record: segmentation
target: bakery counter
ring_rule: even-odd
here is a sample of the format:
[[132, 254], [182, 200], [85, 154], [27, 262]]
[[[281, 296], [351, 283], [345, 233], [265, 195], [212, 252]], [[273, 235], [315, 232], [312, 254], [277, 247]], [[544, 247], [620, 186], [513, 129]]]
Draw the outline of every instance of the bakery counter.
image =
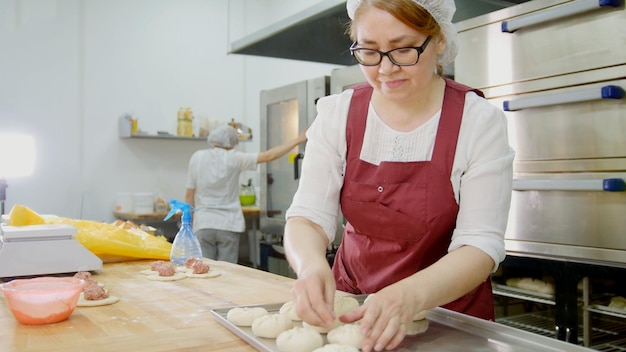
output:
[[[21, 325], [13, 317], [4, 301], [0, 297], [0, 352], [29, 351], [63, 352], [72, 351], [244, 351], [266, 350], [263, 345], [258, 344], [216, 316], [216, 312], [225, 312], [233, 306], [272, 305], [276, 306], [290, 300], [293, 279], [235, 264], [207, 260], [213, 269], [222, 274], [218, 277], [205, 279], [187, 278], [177, 281], [151, 281], [139, 271], [149, 268], [151, 261], [137, 261], [105, 264], [102, 270], [94, 273], [93, 277], [107, 288], [110, 294], [120, 297], [119, 301], [111, 305], [96, 307], [77, 307], [68, 320], [54, 324], [34, 326]], [[426, 332], [403, 342], [403, 351], [534, 351], [588, 351], [579, 346], [442, 309], [434, 309], [429, 316], [430, 326]]]
[[102, 270], [94, 273], [93, 277], [104, 285], [111, 295], [120, 296], [120, 301], [112, 305], [96, 307], [77, 307], [68, 320], [55, 324], [35, 326], [20, 325], [14, 318], [0, 294], [0, 351], [6, 352], [17, 351], [178, 351], [256, 351], [249, 344], [229, 332], [211, 316], [211, 309], [228, 306], [280, 302], [289, 301], [292, 279], [234, 264], [207, 260], [212, 268], [222, 273], [218, 278], [196, 279], [189, 278], [178, 281], [164, 282], [150, 281], [138, 272], [149, 267], [151, 261], [139, 261], [105, 264]]

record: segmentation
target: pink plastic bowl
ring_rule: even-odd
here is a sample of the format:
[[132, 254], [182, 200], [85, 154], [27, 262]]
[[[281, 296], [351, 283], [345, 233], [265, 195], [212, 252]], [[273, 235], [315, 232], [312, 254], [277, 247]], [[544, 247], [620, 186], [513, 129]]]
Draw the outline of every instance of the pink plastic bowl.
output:
[[67, 319], [73, 312], [77, 304], [80, 294], [85, 283], [82, 280], [71, 277], [41, 277], [30, 279], [17, 279], [0, 285], [0, 290], [4, 294], [7, 303], [14, 317], [22, 324], [33, 325], [47, 324], [59, 322]]

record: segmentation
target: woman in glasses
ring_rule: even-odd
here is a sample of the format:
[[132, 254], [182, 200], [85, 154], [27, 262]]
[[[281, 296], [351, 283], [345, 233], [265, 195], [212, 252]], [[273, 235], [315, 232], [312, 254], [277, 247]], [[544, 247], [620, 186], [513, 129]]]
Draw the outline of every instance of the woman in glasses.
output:
[[[328, 327], [335, 319], [332, 308], [335, 289], [356, 294], [376, 293], [364, 305], [340, 317], [345, 323], [360, 320], [361, 333], [366, 336], [362, 351], [392, 349], [402, 341], [414, 314], [439, 306], [486, 319], [495, 319], [490, 276], [505, 257], [504, 238], [512, 187], [512, 162], [515, 154], [508, 144], [506, 120], [502, 111], [488, 103], [479, 92], [443, 77], [442, 67], [453, 62], [457, 50], [455, 28], [451, 21], [455, 10], [454, 0], [347, 0], [347, 8], [351, 21], [349, 31], [353, 43], [350, 48], [368, 83], [319, 100], [317, 117], [307, 132], [308, 141], [299, 188], [288, 211], [284, 241], [287, 257], [298, 276], [293, 289], [298, 314], [308, 323]], [[332, 269], [327, 263], [325, 252], [334, 237], [339, 210], [347, 221]]]

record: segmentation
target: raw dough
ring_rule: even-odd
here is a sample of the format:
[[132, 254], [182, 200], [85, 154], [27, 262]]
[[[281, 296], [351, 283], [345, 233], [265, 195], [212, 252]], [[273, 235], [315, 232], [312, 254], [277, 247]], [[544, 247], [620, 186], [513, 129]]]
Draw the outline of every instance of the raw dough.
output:
[[158, 275], [158, 271], [156, 271], [149, 269], [145, 269], [138, 272], [140, 273], [140, 274], [148, 276], [153, 275]]
[[175, 275], [169, 276], [151, 275], [147, 276], [147, 279], [154, 281], [174, 281], [184, 279], [188, 276], [182, 273], [176, 273]]
[[307, 323], [308, 322], [303, 321], [302, 324], [303, 327], [313, 329], [320, 333], [325, 334], [329, 332], [331, 330], [343, 324], [342, 322], [337, 319], [335, 319], [335, 321], [332, 326], [331, 326], [327, 328], [325, 327], [312, 325]]
[[324, 342], [320, 333], [312, 329], [297, 327], [284, 331], [277, 336], [276, 341], [276, 345], [279, 351], [284, 352], [310, 352], [318, 348], [323, 346]]
[[297, 315], [295, 308], [294, 301], [286, 301], [281, 307], [279, 311], [280, 314], [283, 314], [293, 321], [299, 321], [303, 320]]
[[255, 319], [252, 324], [252, 331], [256, 336], [266, 338], [275, 338], [282, 332], [293, 328], [293, 324], [291, 320], [285, 316], [278, 313], [274, 313], [270, 314], [264, 315]]
[[84, 298], [84, 295], [81, 291], [80, 296], [77, 305], [77, 306], [82, 307], [90, 307], [108, 305], [113, 304], [119, 301], [119, 297], [110, 295], [109, 297], [103, 299], [97, 300], [88, 300]]
[[221, 275], [221, 272], [211, 269], [210, 270], [210, 271], [206, 273], [202, 274], [195, 274], [194, 275], [193, 270], [191, 272], [187, 272], [186, 275], [189, 278], [213, 278], [217, 277]]
[[257, 318], [268, 314], [268, 312], [265, 308], [261, 307], [237, 307], [229, 310], [227, 314], [227, 320], [232, 323], [238, 326], [251, 326], [254, 320]]
[[536, 292], [553, 295], [555, 292], [554, 284], [542, 280], [531, 278], [513, 278], [507, 280], [506, 283], [507, 286], [515, 287], [526, 290]]
[[349, 345], [345, 345], [330, 343], [332, 344], [327, 344], [323, 346], [320, 348], [315, 349], [313, 352], [359, 352], [359, 349], [355, 347]]
[[429, 321], [425, 319], [421, 319], [423, 320], [419, 320], [411, 322], [407, 327], [407, 336], [411, 336], [423, 333], [428, 329], [429, 325]]
[[349, 296], [335, 296], [334, 303], [334, 311], [336, 316], [340, 316], [349, 312], [359, 307], [359, 303], [357, 299], [353, 297]]
[[417, 321], [424, 320], [428, 314], [429, 312], [429, 310], [426, 310], [419, 312], [414, 315], [413, 317], [413, 321]]
[[335, 322], [332, 326], [327, 328], [319, 326], [312, 325], [305, 322], [302, 323], [304, 327], [312, 328], [321, 333], [327, 333], [331, 330], [339, 326], [345, 324], [339, 320], [338, 317], [351, 311], [359, 307], [359, 302], [354, 297], [350, 296], [335, 296], [334, 303]]
[[624, 297], [620, 296], [615, 296], [611, 298], [609, 305], [609, 307], [613, 308], [622, 309], [626, 309], [626, 300]]
[[360, 349], [362, 346], [365, 338], [360, 332], [360, 325], [356, 324], [344, 324], [337, 327], [328, 332], [327, 338], [330, 343], [340, 344], [353, 346]]

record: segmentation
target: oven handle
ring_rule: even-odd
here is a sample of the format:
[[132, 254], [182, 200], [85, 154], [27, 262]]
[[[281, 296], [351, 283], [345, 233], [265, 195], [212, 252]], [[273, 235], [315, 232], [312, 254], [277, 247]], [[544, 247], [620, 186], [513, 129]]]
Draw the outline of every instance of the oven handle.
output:
[[574, 103], [604, 99], [622, 99], [625, 95], [624, 89], [620, 86], [616, 85], [607, 85], [600, 88], [591, 88], [577, 91], [562, 93], [557, 93], [517, 98], [513, 100], [503, 101], [503, 107], [504, 111], [515, 111], [524, 109], [555, 105], [561, 104]]
[[301, 153], [299, 153], [295, 156], [294, 161], [294, 180], [298, 180], [300, 176], [299, 175], [299, 168], [300, 160], [305, 156]]
[[513, 190], [518, 191], [532, 191], [536, 190], [541, 191], [594, 191], [617, 192], [624, 192], [626, 189], [626, 182], [620, 178], [609, 178], [605, 179], [581, 180], [531, 180], [513, 179]]
[[579, 0], [556, 7], [551, 8], [513, 19], [501, 22], [501, 31], [503, 32], [512, 33], [519, 29], [566, 17], [572, 16], [600, 8], [607, 7], [617, 7], [621, 6], [621, 0]]

